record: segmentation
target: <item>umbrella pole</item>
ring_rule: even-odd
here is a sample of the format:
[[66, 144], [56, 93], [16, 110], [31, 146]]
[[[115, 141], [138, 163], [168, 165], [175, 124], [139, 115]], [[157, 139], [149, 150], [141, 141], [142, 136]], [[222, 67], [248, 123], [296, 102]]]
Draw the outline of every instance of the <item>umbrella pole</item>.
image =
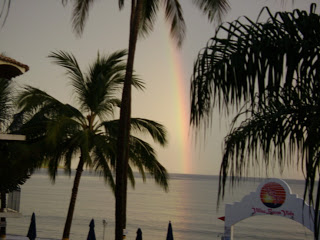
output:
[[107, 225], [107, 222], [104, 218], [103, 221], [103, 240], [105, 240], [105, 229]]

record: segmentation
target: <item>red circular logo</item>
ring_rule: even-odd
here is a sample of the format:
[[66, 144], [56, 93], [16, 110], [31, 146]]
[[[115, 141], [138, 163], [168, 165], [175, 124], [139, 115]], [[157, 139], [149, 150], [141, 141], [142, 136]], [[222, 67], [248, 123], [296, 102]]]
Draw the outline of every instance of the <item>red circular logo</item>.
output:
[[281, 206], [285, 201], [286, 197], [286, 193], [284, 189], [279, 183], [273, 182], [268, 182], [270, 183], [266, 183], [262, 188], [260, 194], [260, 198], [263, 204], [268, 207], [271, 208], [277, 208]]

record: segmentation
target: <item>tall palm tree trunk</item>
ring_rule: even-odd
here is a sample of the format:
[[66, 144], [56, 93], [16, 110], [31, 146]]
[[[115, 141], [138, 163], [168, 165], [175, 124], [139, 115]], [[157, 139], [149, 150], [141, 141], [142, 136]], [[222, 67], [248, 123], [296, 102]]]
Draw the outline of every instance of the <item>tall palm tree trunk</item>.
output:
[[131, 113], [131, 91], [133, 67], [139, 26], [141, 16], [142, 6], [142, 0], [132, 0], [130, 27], [129, 45], [128, 56], [124, 85], [122, 94], [122, 98], [120, 114], [120, 130], [118, 138], [118, 150], [117, 154], [116, 177], [116, 209], [115, 216], [116, 220], [115, 237], [116, 240], [123, 240], [123, 230], [126, 226], [127, 181], [128, 158], [129, 146], [130, 123]]
[[[0, 221], [1, 226], [2, 224], [4, 225], [0, 227], [0, 239], [5, 239], [6, 237], [6, 218], [1, 218], [1, 223]], [[1, 208], [0, 212], [4, 212], [4, 211], [6, 207], [6, 193], [5, 191], [1, 191]]]
[[75, 207], [76, 200], [78, 192], [79, 184], [80, 184], [80, 180], [83, 170], [83, 166], [84, 164], [82, 156], [81, 155], [80, 159], [76, 172], [76, 173], [73, 185], [71, 197], [69, 207], [67, 216], [64, 229], [63, 236], [63, 240], [69, 240], [70, 231], [72, 223], [73, 215]]

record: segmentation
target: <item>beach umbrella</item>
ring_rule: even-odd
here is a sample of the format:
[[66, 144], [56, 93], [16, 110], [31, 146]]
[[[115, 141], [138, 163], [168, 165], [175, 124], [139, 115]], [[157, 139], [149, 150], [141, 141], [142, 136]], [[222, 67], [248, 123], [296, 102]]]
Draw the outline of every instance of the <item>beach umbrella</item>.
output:
[[142, 232], [140, 228], [138, 228], [137, 233], [136, 240], [142, 240]]
[[35, 240], [37, 235], [36, 232], [36, 226], [35, 213], [32, 214], [32, 215], [30, 224], [27, 236], [30, 240]]
[[94, 219], [92, 219], [89, 225], [90, 228], [89, 231], [88, 235], [87, 240], [96, 240], [96, 238], [94, 228], [95, 227], [94, 224]]
[[173, 234], [171, 221], [169, 221], [168, 229], [167, 236], [166, 240], [174, 240]]

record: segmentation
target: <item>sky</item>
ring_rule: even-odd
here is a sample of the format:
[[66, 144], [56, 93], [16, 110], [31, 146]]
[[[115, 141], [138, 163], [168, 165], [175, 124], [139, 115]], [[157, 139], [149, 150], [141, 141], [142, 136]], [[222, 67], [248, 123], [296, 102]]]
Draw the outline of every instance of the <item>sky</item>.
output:
[[[227, 117], [221, 116], [218, 111], [214, 111], [211, 128], [205, 130], [205, 134], [195, 136], [195, 129], [189, 127], [190, 100], [189, 96], [191, 75], [198, 53], [214, 35], [218, 23], [209, 23], [204, 15], [193, 5], [191, 0], [182, 0], [181, 3], [187, 28], [186, 38], [181, 48], [177, 48], [170, 37], [168, 25], [164, 19], [164, 13], [160, 11], [153, 32], [147, 37], [138, 41], [135, 64], [135, 71], [145, 82], [146, 88], [143, 92], [133, 91], [132, 117], [139, 117], [148, 118], [161, 123], [167, 128], [169, 140], [168, 147], [160, 148], [155, 145], [160, 163], [167, 168], [169, 173], [179, 173], [217, 175], [219, 171], [222, 154], [224, 136], [228, 133], [231, 116]], [[26, 1], [12, 0], [10, 11], [6, 23], [0, 30], [0, 52], [29, 66], [30, 70], [26, 73], [14, 79], [18, 88], [27, 85], [39, 88], [47, 92], [63, 102], [74, 104], [72, 92], [65, 75], [64, 69], [52, 63], [47, 57], [52, 51], [63, 50], [74, 54], [84, 72], [96, 57], [98, 52], [102, 54], [108, 54], [128, 47], [130, 1], [125, 1], [125, 8], [119, 12], [117, 1], [96, 0], [90, 11], [83, 35], [79, 38], [72, 30], [72, 0], [67, 6], [63, 7], [60, 0], [30, 0]], [[263, 6], [269, 6], [272, 12], [281, 11], [290, 11], [295, 8], [309, 10], [311, 3], [317, 1], [303, 0], [230, 0], [230, 10], [223, 17], [223, 22], [230, 22], [241, 16], [247, 16], [255, 21]], [[285, 172], [283, 176], [287, 178], [300, 178], [302, 174], [294, 169]], [[273, 176], [279, 176], [276, 171]]]

